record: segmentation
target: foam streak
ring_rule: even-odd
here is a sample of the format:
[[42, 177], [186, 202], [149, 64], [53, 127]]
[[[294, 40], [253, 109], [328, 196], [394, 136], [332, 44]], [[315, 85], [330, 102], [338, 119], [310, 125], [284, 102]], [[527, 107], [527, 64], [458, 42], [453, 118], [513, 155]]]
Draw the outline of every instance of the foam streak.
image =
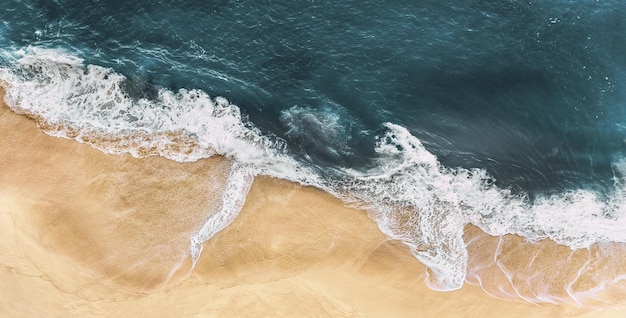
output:
[[244, 165], [234, 162], [231, 169], [222, 198], [222, 203], [219, 211], [210, 217], [196, 233], [192, 234], [190, 248], [193, 266], [197, 263], [203, 248], [203, 243], [210, 239], [233, 222], [241, 210], [245, 202], [248, 193], [252, 184], [254, 177], [249, 168]]

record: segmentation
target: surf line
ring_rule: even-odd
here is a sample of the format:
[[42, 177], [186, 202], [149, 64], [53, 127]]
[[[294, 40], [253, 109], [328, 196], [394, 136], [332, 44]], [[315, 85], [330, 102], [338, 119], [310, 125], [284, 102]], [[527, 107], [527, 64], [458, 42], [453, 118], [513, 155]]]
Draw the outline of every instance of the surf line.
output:
[[248, 165], [234, 161], [227, 179], [224, 191], [222, 195], [222, 201], [221, 206], [218, 212], [208, 218], [201, 228], [192, 235], [190, 241], [190, 249], [192, 261], [192, 270], [198, 261], [203, 248], [203, 243], [207, 241], [231, 224], [239, 214], [242, 209], [254, 179], [253, 169]]

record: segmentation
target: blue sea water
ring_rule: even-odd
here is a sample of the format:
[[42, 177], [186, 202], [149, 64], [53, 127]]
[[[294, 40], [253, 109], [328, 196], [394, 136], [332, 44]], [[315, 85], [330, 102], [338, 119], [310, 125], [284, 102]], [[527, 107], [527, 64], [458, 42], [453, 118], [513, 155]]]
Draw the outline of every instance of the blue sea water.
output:
[[[268, 174], [317, 186], [341, 197], [361, 200], [378, 213], [379, 226], [389, 235], [413, 246], [416, 256], [436, 270], [432, 288], [457, 289], [464, 276], [462, 226], [471, 223], [494, 235], [517, 233], [533, 239], [548, 237], [577, 249], [599, 241], [626, 241], [621, 229], [625, 228], [622, 177], [626, 155], [626, 3], [622, 1], [545, 0], [405, 1], [154, 1], [4, 0], [0, 5], [0, 64], [11, 101], [45, 118], [102, 133], [180, 131], [199, 140], [201, 151], [193, 158], [171, 157], [191, 161], [215, 152], [230, 156], [252, 167], [253, 174]], [[394, 217], [397, 210], [409, 206], [419, 215], [409, 226], [415, 235], [406, 235], [407, 227]], [[247, 154], [245, 140], [269, 156]], [[445, 229], [431, 235], [425, 228]], [[548, 224], [552, 218], [562, 224]]]

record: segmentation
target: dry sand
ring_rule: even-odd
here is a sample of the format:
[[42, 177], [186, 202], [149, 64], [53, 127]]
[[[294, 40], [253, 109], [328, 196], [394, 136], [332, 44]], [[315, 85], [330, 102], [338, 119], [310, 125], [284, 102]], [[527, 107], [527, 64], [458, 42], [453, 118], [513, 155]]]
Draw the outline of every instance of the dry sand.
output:
[[[126, 155], [107, 155], [79, 142], [46, 136], [32, 120], [12, 112], [4, 104], [0, 107], [0, 317], [67, 317], [71, 316], [156, 317], [533, 317], [624, 317], [625, 309], [592, 310], [566, 305], [538, 305], [494, 299], [478, 287], [467, 285], [458, 291], [445, 293], [429, 290], [424, 283], [425, 269], [402, 244], [387, 239], [365, 212], [345, 207], [341, 202], [322, 191], [267, 177], [257, 177], [241, 213], [234, 223], [205, 244], [202, 256], [192, 271], [189, 256], [189, 238], [218, 202], [231, 162], [220, 157], [183, 164], [156, 157], [136, 159]], [[489, 237], [468, 226], [467, 238], [475, 263], [483, 262], [481, 277], [488, 277], [493, 264], [484, 261], [497, 245], [498, 239]], [[498, 289], [506, 279], [495, 274], [485, 281]], [[528, 263], [523, 257], [516, 262], [514, 255], [535, 252], [506, 253], [508, 264]], [[506, 246], [511, 249], [528, 244], [511, 236]]]

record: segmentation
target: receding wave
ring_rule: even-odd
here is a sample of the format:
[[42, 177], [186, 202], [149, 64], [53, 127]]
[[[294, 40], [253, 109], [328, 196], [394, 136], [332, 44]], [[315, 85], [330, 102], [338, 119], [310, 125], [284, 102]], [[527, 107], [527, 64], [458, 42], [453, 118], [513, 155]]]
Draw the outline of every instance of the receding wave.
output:
[[[615, 188], [609, 197], [585, 190], [575, 190], [555, 195], [535, 198], [532, 202], [525, 196], [498, 187], [484, 169], [445, 168], [404, 126], [386, 123], [375, 148], [377, 156], [374, 168], [364, 171], [346, 169], [340, 177], [321, 176], [293, 158], [280, 138], [263, 133], [245, 118], [237, 106], [220, 97], [212, 98], [203, 91], [182, 89], [175, 92], [164, 88], [158, 88], [153, 96], [132, 97], [128, 90], [128, 78], [109, 69], [94, 65], [86, 65], [79, 58], [57, 50], [29, 48], [4, 54], [5, 66], [0, 72], [0, 79], [6, 83], [6, 102], [15, 111], [33, 117], [47, 133], [87, 143], [107, 153], [129, 153], [137, 157], [157, 155], [178, 161], [193, 161], [219, 154], [234, 160], [221, 206], [190, 239], [191, 258], [198, 259], [202, 243], [230, 224], [240, 210], [255, 175], [264, 174], [318, 187], [344, 199], [348, 203], [370, 210], [383, 232], [409, 246], [414, 255], [429, 268], [427, 284], [435, 290], [453, 290], [461, 287], [466, 280], [483, 285], [486, 266], [478, 265], [472, 248], [478, 240], [465, 236], [468, 223], [495, 237], [515, 234], [531, 242], [549, 239], [575, 253], [589, 253], [610, 242], [626, 242], [624, 184], [622, 177], [626, 171], [626, 161], [615, 161]], [[306, 138], [297, 126], [304, 121], [309, 125], [337, 125], [336, 116], [301, 107], [295, 107], [282, 115], [292, 134]], [[592, 289], [619, 281], [616, 274], [571, 294], [580, 297]], [[548, 296], [535, 298], [504, 292], [497, 296], [514, 296], [537, 302], [554, 299]], [[593, 270], [585, 260], [575, 272]], [[339, 149], [348, 151], [344, 140], [333, 140]], [[600, 253], [600, 258], [611, 258], [610, 253]], [[318, 127], [312, 131], [323, 132], [325, 127]], [[535, 256], [529, 263], [540, 264]], [[501, 253], [501, 244], [492, 253]], [[506, 268], [501, 261], [496, 268]]]
[[[574, 249], [590, 248], [596, 242], [625, 242], [626, 236], [622, 230], [624, 223], [624, 190], [621, 183], [616, 186], [614, 196], [606, 201], [593, 192], [581, 190], [568, 192], [558, 195], [537, 198], [532, 205], [525, 195], [514, 195], [510, 190], [497, 188], [485, 170], [478, 169], [448, 168], [441, 165], [435, 156], [426, 150], [419, 140], [402, 127], [394, 124], [386, 124], [387, 132], [379, 138], [376, 150], [379, 155], [379, 167], [364, 173], [352, 172], [353, 176], [340, 185], [349, 196], [355, 196], [373, 211], [380, 227], [390, 237], [400, 240], [410, 247], [414, 255], [431, 269], [431, 274], [427, 282], [432, 289], [452, 290], [462, 285], [466, 277], [468, 254], [463, 235], [466, 224], [473, 224], [492, 236], [516, 234], [532, 241], [547, 239]], [[616, 164], [617, 170], [622, 165]]]

